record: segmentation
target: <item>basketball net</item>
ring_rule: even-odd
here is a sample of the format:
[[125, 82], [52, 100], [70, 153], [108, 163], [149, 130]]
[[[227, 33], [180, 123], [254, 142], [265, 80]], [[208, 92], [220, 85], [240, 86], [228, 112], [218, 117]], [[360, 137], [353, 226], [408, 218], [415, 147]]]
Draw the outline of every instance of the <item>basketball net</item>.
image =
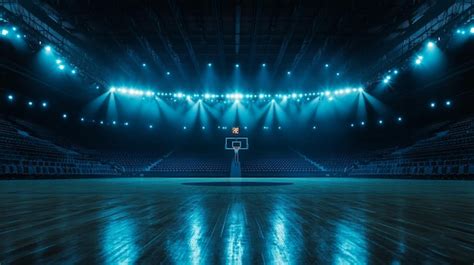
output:
[[237, 162], [239, 162], [239, 154], [240, 146], [233, 146], [234, 152], [234, 160]]

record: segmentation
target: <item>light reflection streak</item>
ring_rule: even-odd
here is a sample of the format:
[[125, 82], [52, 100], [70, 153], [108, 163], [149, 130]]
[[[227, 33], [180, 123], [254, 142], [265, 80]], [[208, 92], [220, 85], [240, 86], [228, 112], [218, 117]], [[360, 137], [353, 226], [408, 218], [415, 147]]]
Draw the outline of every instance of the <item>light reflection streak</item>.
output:
[[269, 254], [268, 259], [270, 260], [269, 264], [299, 264], [298, 258], [300, 253], [299, 252], [300, 239], [294, 231], [290, 231], [292, 227], [298, 225], [290, 219], [294, 214], [288, 206], [286, 201], [279, 201], [275, 203], [275, 208], [271, 215], [269, 220], [270, 224], [270, 229], [267, 242], [267, 250]]
[[183, 230], [179, 229], [175, 231], [169, 231], [169, 235], [172, 240], [168, 240], [167, 247], [169, 250], [169, 256], [173, 259], [171, 264], [190, 264], [194, 265], [203, 264], [207, 264], [207, 257], [205, 252], [206, 236], [205, 232], [207, 229], [206, 216], [205, 211], [202, 205], [202, 201], [193, 201], [193, 210], [182, 212], [177, 222], [183, 224]]
[[244, 241], [246, 232], [245, 227], [244, 208], [241, 203], [234, 203], [230, 209], [228, 222], [229, 222], [228, 226], [227, 245], [226, 250], [227, 248], [226, 260], [225, 264], [233, 264], [237, 265], [241, 264], [245, 264], [248, 262], [244, 262], [243, 259], [248, 241]]
[[335, 233], [336, 240], [334, 250], [334, 255], [333, 264], [337, 265], [344, 264], [368, 264], [368, 258], [367, 241], [365, 233], [365, 227], [357, 222], [352, 222], [342, 221], [337, 223]]
[[204, 235], [203, 231], [205, 227], [204, 216], [204, 211], [200, 203], [199, 206], [195, 208], [192, 214], [188, 217], [190, 230], [188, 233], [188, 245], [190, 253], [189, 258], [190, 256], [190, 264], [196, 265], [199, 264], [206, 264], [203, 261], [203, 247]]
[[[105, 264], [118, 264], [122, 265], [135, 264], [138, 257], [138, 248], [136, 240], [136, 224], [134, 220], [128, 217], [128, 216], [124, 209], [115, 209], [114, 211], [118, 210], [118, 212], [114, 214], [105, 214], [106, 218], [108, 219], [105, 227], [103, 233], [102, 243], [103, 247], [104, 257], [106, 261]], [[116, 217], [116, 215], [122, 215], [125, 214], [125, 216], [120, 216]]]

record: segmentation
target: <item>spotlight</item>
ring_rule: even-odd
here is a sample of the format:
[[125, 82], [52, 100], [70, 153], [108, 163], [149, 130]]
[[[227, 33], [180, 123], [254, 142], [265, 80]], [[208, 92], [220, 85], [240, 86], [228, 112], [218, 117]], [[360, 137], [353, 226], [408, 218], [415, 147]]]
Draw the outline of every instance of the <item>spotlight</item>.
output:
[[474, 27], [471, 27], [470, 29], [470, 33], [473, 34], [474, 34]]
[[351, 123], [350, 126], [353, 127], [355, 126], [354, 123]]
[[112, 93], [115, 93], [116, 92], [116, 88], [115, 87], [111, 87], [109, 91]]
[[204, 130], [207, 128], [204, 126], [202, 126], [201, 129]]
[[208, 63], [208, 67], [212, 67], [212, 63]]
[[98, 84], [96, 87], [97, 91], [99, 88]]
[[8, 95], [7, 97], [9, 101], [13, 101], [14, 97], [13, 95]]
[[291, 75], [291, 71], [289, 71], [288, 70], [287, 75]]
[[12, 27], [12, 30], [15, 31], [18, 29], [16, 27]]
[[436, 104], [437, 103], [434, 102], [430, 103], [430, 107], [433, 108], [437, 107], [436, 106]]
[[265, 68], [266, 67], [266, 63], [262, 63], [262, 67]]
[[396, 76], [399, 72], [398, 71], [398, 70], [395, 70], [393, 71]]
[[365, 122], [363, 121], [359, 124], [361, 124], [361, 126], [365, 126]]
[[48, 53], [50, 53], [52, 50], [51, 46], [47, 45], [49, 46], [45, 46], [45, 51]]
[[113, 121], [112, 124], [115, 125], [116, 125], [116, 121]]
[[31, 101], [29, 101], [28, 103], [28, 107], [29, 105], [30, 107], [33, 106], [33, 102]]
[[63, 119], [65, 119], [69, 116], [65, 113], [62, 115]]
[[148, 91], [144, 94], [146, 94], [146, 96], [151, 97], [155, 94], [154, 93], [153, 91]]
[[378, 122], [381, 126], [383, 124], [383, 120], [379, 120]]
[[124, 125], [127, 126], [130, 124], [127, 122], [125, 122]]
[[429, 41], [427, 44], [427, 47], [430, 49], [434, 48], [435, 45], [433, 41]]
[[48, 104], [47, 102], [42, 102], [42, 104], [41, 104], [43, 108], [45, 108], [49, 105]]
[[70, 71], [72, 72], [71, 73], [74, 75], [76, 74], [76, 70], [74, 69]]
[[102, 121], [100, 121], [100, 124], [103, 125], [105, 123]]
[[313, 130], [317, 130], [315, 129], [318, 127], [314, 126], [312, 128]]
[[185, 126], [183, 126], [183, 130], [187, 130], [187, 127]]
[[402, 117], [398, 117], [397, 120], [400, 122], [403, 120]]
[[423, 56], [417, 56], [417, 60], [416, 58], [415, 63], [417, 65], [420, 65], [421, 64], [423, 60]]
[[60, 65], [57, 67], [61, 70], [64, 70], [65, 68], [65, 66], [64, 65]]
[[152, 129], [153, 127], [154, 126], [150, 124], [149, 127], [149, 129]]
[[146, 67], [148, 65], [146, 63], [142, 63], [142, 67]]
[[166, 75], [170, 76], [168, 75], [172, 74], [168, 71], [166, 73]]
[[21, 37], [20, 33], [19, 35], [18, 33], [16, 36], [17, 39], [20, 39]]
[[10, 32], [6, 29], [2, 29], [1, 31], [1, 35], [3, 36], [7, 36], [9, 33]]
[[85, 120], [82, 116], [80, 120], [81, 122], [85, 122], [83, 121]]
[[62, 63], [62, 60], [58, 59], [56, 60], [56, 64], [58, 64], [58, 65]]
[[449, 100], [445, 102], [445, 105], [449, 107], [450, 105], [451, 107], [451, 100], [450, 102]]
[[340, 76], [340, 73], [338, 72], [335, 74], [338, 76]]
[[281, 126], [278, 126], [278, 130], [281, 130]]
[[235, 64], [235, 68], [239, 68], [241, 66], [239, 64]]
[[325, 64], [325, 68], [328, 68], [329, 66], [329, 64]]

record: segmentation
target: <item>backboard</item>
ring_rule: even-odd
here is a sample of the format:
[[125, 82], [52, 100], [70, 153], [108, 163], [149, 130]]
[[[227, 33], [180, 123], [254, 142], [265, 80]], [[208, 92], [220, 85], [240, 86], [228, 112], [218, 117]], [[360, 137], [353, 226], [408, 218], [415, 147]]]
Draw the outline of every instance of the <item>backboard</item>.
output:
[[248, 145], [248, 138], [246, 137], [226, 137], [225, 140], [225, 149], [228, 150], [236, 150], [234, 149], [243, 150], [248, 150], [249, 146]]

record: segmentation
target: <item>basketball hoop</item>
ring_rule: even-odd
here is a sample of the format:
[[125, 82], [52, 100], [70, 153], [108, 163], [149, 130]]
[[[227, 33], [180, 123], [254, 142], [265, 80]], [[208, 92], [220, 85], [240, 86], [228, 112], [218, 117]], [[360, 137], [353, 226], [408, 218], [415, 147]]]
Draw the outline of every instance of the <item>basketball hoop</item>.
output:
[[249, 149], [248, 142], [248, 138], [246, 137], [226, 137], [225, 140], [225, 150], [233, 150], [234, 152], [234, 158], [231, 165], [231, 171], [230, 176], [233, 177], [241, 177], [241, 173], [239, 157], [239, 151], [243, 150], [247, 150]]
[[234, 150], [234, 161], [239, 161], [239, 151], [242, 150], [248, 150], [248, 138], [246, 137], [226, 137], [225, 142], [225, 149], [228, 150]]

